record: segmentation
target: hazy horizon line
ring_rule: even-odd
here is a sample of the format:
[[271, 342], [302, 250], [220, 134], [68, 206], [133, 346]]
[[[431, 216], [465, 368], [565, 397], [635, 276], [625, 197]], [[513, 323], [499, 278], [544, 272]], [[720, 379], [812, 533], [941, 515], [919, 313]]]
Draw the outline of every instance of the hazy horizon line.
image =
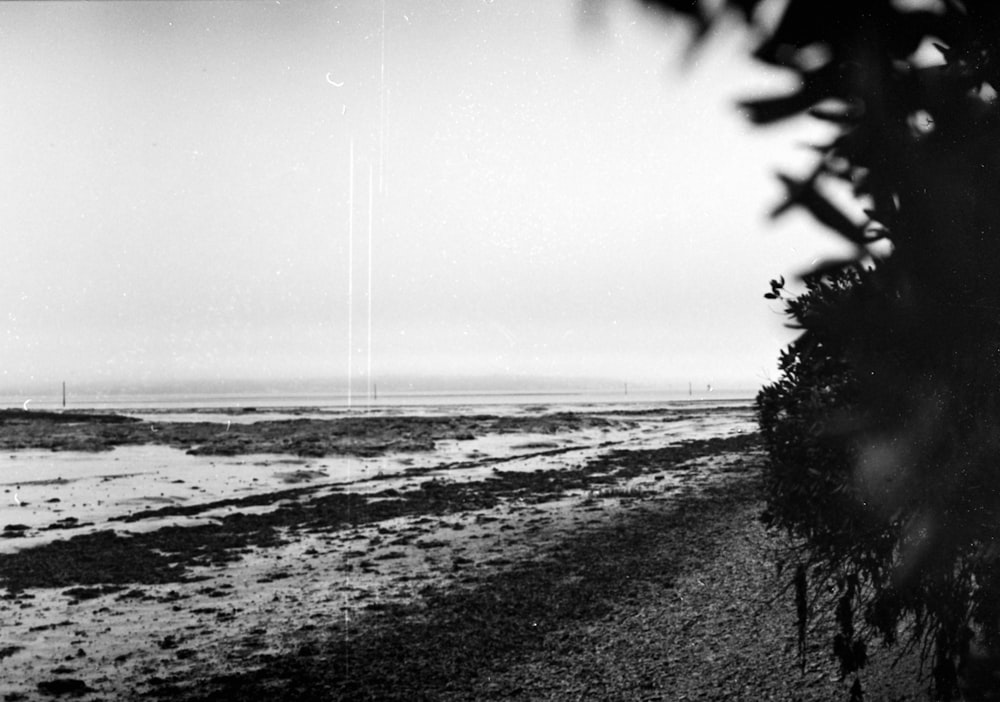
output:
[[619, 379], [603, 377], [574, 377], [504, 374], [460, 375], [430, 374], [400, 374], [378, 377], [369, 385], [367, 379], [357, 379], [349, 384], [342, 379], [316, 378], [239, 379], [227, 378], [128, 380], [36, 381], [0, 383], [0, 397], [26, 397], [30, 395], [61, 398], [64, 381], [67, 396], [188, 395], [353, 395], [361, 397], [374, 390], [382, 394], [429, 393], [608, 392], [666, 392], [726, 390], [748, 391], [759, 388], [768, 381], [732, 378], [662, 379]]

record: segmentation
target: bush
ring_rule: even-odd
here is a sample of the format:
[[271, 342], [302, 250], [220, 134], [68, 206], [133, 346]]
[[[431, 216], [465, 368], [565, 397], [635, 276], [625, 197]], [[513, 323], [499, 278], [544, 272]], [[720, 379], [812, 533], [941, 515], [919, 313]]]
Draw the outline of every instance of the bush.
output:
[[[919, 646], [939, 699], [951, 699], [963, 686], [965, 695], [997, 693], [997, 678], [975, 674], [1000, 660], [1000, 544], [996, 539], [1000, 517], [995, 467], [1000, 448], [991, 428], [998, 415], [993, 384], [978, 391], [967, 382], [968, 363], [979, 358], [978, 381], [999, 377], [996, 363], [983, 358], [983, 343], [993, 335], [990, 327], [978, 329], [979, 346], [963, 346], [963, 362], [927, 375], [919, 362], [926, 356], [939, 358], [918, 317], [909, 325], [902, 310], [913, 303], [894, 283], [889, 265], [877, 270], [850, 268], [807, 279], [806, 292], [786, 300], [787, 314], [805, 331], [780, 355], [780, 379], [760, 390], [755, 407], [769, 457], [767, 523], [800, 539], [794, 578], [802, 644], [812, 601], [833, 614], [838, 629], [831, 647], [845, 674], [863, 669], [872, 640]], [[783, 297], [782, 282], [772, 282], [771, 298]]]
[[[854, 612], [859, 603], [861, 583], [877, 580], [877, 573], [869, 572], [891, 557], [893, 531], [890, 523], [873, 520], [858, 501], [852, 478], [853, 454], [849, 442], [843, 441], [845, 429], [858, 398], [858, 381], [849, 363], [843, 341], [820, 322], [857, 303], [862, 277], [854, 268], [825, 276], [806, 279], [806, 293], [786, 301], [788, 315], [806, 331], [779, 356], [780, 379], [760, 390], [756, 402], [759, 425], [770, 460], [767, 480], [768, 506], [764, 521], [805, 540], [808, 548], [798, 553], [794, 580], [799, 621], [799, 650], [804, 651], [810, 596], [808, 574], [811, 569], [821, 580], [811, 589], [817, 594], [825, 592], [832, 579], [836, 594], [835, 605], [838, 629], [833, 649], [845, 674], [858, 671], [867, 662], [867, 642], [854, 631]], [[772, 281], [771, 299], [779, 298], [784, 283]]]

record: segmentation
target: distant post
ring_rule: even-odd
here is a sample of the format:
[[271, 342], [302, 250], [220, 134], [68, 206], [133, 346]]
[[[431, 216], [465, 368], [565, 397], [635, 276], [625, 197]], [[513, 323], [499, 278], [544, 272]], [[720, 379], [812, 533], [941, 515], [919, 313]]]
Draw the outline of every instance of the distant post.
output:
[[65, 408], [66, 406], [66, 384], [64, 380], [62, 383], [62, 407]]

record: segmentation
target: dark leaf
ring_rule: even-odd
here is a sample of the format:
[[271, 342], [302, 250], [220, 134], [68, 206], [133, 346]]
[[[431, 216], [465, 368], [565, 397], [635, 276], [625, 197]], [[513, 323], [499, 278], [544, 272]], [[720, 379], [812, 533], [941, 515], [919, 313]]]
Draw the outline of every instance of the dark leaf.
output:
[[674, 14], [678, 14], [692, 20], [695, 26], [694, 44], [699, 44], [711, 27], [711, 21], [703, 12], [699, 0], [643, 0], [646, 6], [660, 9]]
[[827, 95], [817, 90], [812, 90], [804, 87], [797, 92], [782, 96], [745, 101], [739, 102], [739, 107], [747, 112], [748, 119], [756, 124], [771, 124], [797, 115], [808, 109], [826, 97]]
[[769, 124], [805, 112], [825, 99], [841, 97], [843, 76], [841, 68], [834, 64], [828, 64], [814, 70], [800, 73], [801, 84], [798, 90], [781, 96], [743, 101], [739, 105], [749, 112], [749, 118], [756, 124]]
[[856, 115], [846, 108], [836, 109], [815, 107], [808, 111], [809, 115], [820, 120], [842, 125], [855, 123], [858, 119]]
[[853, 222], [815, 188], [815, 178], [811, 177], [805, 181], [799, 181], [783, 174], [778, 174], [779, 179], [785, 184], [788, 191], [787, 200], [774, 210], [771, 216], [776, 217], [794, 206], [801, 206], [808, 210], [817, 221], [836, 232], [853, 243], [860, 245], [864, 243], [864, 227]]
[[730, 0], [729, 5], [737, 10], [742, 16], [744, 20], [749, 22], [753, 17], [758, 7], [762, 4], [762, 0]]

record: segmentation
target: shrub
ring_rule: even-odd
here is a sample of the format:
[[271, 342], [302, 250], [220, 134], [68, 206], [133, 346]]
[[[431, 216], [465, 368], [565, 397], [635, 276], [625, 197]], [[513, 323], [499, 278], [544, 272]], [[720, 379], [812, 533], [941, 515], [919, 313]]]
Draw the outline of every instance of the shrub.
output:
[[[893, 284], [892, 268], [847, 269], [809, 278], [804, 294], [785, 299], [787, 313], [804, 332], [780, 355], [780, 378], [760, 391], [755, 406], [769, 457], [767, 522], [799, 538], [794, 579], [802, 643], [812, 601], [834, 615], [837, 631], [831, 647], [845, 674], [863, 669], [872, 638], [891, 645], [901, 636], [910, 645], [919, 646], [939, 699], [952, 699], [962, 682], [967, 694], [976, 686], [996, 692], [997, 678], [989, 676], [974, 681], [976, 668], [997, 664], [1000, 641], [1000, 544], [996, 541], [1000, 515], [996, 467], [1000, 449], [991, 427], [998, 416], [995, 385], [987, 382], [980, 391], [961, 382], [974, 360], [980, 360], [977, 380], [1000, 379], [996, 363], [983, 358], [983, 342], [993, 338], [992, 327], [978, 328], [979, 346], [962, 347], [962, 362], [931, 374], [921, 372], [921, 358], [940, 358], [917, 317], [911, 325], [900, 309], [912, 305], [911, 296]], [[772, 282], [771, 298], [783, 297], [782, 282]]]

